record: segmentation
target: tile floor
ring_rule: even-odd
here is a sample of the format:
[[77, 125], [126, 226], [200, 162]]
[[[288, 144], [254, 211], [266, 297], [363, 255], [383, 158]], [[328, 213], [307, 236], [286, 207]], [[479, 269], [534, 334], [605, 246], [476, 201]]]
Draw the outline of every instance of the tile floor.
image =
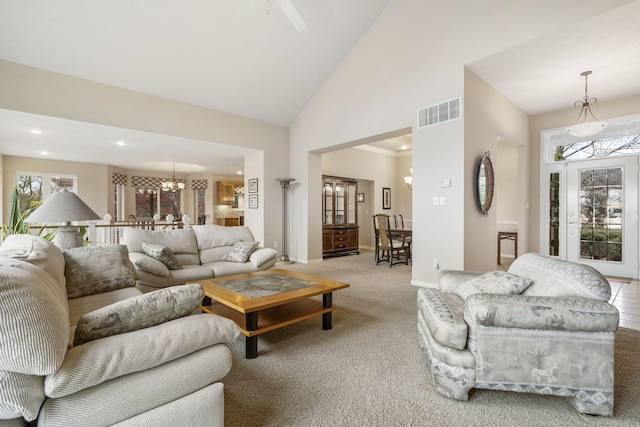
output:
[[640, 330], [640, 281], [634, 279], [629, 283], [620, 282], [615, 279], [609, 279], [611, 287], [612, 296], [609, 302], [617, 307], [620, 314], [620, 319], [619, 326], [637, 330]]

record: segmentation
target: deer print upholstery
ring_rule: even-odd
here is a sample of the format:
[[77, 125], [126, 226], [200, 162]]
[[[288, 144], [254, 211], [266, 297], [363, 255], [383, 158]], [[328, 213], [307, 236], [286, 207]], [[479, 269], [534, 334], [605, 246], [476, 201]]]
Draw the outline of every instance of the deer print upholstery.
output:
[[613, 415], [614, 346], [619, 317], [617, 309], [608, 302], [611, 293], [608, 281], [597, 271], [587, 266], [530, 253], [523, 255], [514, 261], [508, 272], [492, 272], [488, 273], [444, 271], [439, 276], [439, 289], [422, 288], [418, 292], [418, 337], [437, 391], [456, 400], [467, 400], [469, 390], [475, 388], [545, 394], [568, 397], [579, 412], [598, 415]]

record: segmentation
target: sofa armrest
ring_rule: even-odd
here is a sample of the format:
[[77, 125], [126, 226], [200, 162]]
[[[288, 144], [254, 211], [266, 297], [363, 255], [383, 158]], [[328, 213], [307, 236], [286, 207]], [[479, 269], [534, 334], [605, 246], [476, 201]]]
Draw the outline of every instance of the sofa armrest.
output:
[[45, 395], [55, 398], [65, 396], [127, 374], [143, 371], [182, 357], [209, 346], [221, 343], [229, 344], [235, 341], [241, 332], [238, 327], [232, 320], [209, 314], [198, 314], [180, 318], [155, 326], [135, 331], [94, 340], [82, 345], [71, 348], [67, 353], [61, 367], [54, 373], [45, 377]]
[[265, 264], [275, 259], [277, 252], [276, 250], [269, 248], [258, 248], [252, 252], [250, 256], [248, 261], [251, 262], [259, 269]]
[[476, 294], [469, 297], [465, 303], [465, 320], [474, 330], [476, 325], [491, 327], [588, 332], [615, 332], [618, 326], [619, 314], [616, 307], [606, 302], [580, 297], [545, 297], [516, 295]]
[[463, 283], [469, 280], [484, 274], [484, 272], [471, 271], [451, 270], [442, 270], [439, 274], [438, 278], [439, 288], [441, 291], [449, 293], [453, 292], [454, 289]]

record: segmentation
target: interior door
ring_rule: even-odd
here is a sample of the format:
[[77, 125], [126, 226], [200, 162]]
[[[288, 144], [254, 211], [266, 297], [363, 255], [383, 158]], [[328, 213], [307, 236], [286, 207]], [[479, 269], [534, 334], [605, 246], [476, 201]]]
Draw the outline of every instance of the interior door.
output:
[[567, 163], [567, 189], [566, 244], [568, 260], [590, 265], [605, 275], [632, 278], [638, 278], [638, 156], [628, 156]]

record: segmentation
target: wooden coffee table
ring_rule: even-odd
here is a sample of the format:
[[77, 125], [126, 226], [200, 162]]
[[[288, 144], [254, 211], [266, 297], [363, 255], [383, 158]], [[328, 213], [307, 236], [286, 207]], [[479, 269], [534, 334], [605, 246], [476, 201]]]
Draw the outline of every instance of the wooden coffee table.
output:
[[[252, 273], [235, 275], [199, 281], [190, 283], [200, 283], [204, 289], [205, 295], [201, 309], [205, 312], [222, 316], [233, 320], [241, 329], [246, 338], [246, 359], [257, 358], [257, 339], [260, 334], [287, 326], [322, 314], [322, 330], [328, 330], [332, 328], [331, 312], [336, 309], [332, 305], [332, 292], [346, 288], [348, 284], [281, 269], [273, 269]], [[322, 302], [309, 298], [322, 294]]]

